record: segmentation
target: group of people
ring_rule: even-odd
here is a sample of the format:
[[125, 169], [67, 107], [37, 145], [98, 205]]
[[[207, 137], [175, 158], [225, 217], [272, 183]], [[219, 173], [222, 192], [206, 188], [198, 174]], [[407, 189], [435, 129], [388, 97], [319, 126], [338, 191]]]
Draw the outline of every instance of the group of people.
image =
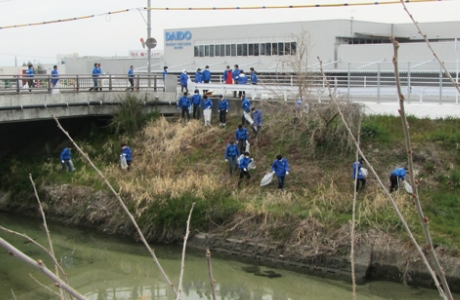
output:
[[[62, 151], [60, 155], [61, 165], [62, 167], [61, 172], [71, 172], [75, 171], [75, 168], [73, 163], [71, 159], [71, 146], [66, 146]], [[123, 169], [125, 169], [126, 168], [129, 172], [132, 162], [132, 152], [130, 148], [130, 147], [125, 144], [121, 144], [121, 152], [120, 159], [121, 157], [122, 164], [121, 164]], [[123, 161], [126, 165], [127, 166], [124, 168], [123, 165]]]
[[[243, 70], [239, 69], [239, 66], [235, 63], [233, 71], [228, 65], [223, 73], [222, 77], [223, 83], [230, 84], [248, 84], [249, 81], [252, 85], [256, 85], [258, 81], [257, 73], [253, 67], [250, 68], [250, 77], [248, 77]], [[211, 73], [208, 64], [203, 71], [200, 67], [195, 73], [194, 80], [195, 83], [211, 83]], [[181, 88], [181, 93], [188, 92], [188, 81], [192, 79], [188, 75], [186, 68], [185, 70], [184, 68], [179, 77], [179, 81]], [[168, 68], [165, 65], [163, 73], [163, 80], [165, 80]], [[240, 98], [244, 91], [243, 91], [238, 92]], [[237, 91], [234, 91], [234, 97], [236, 97]], [[203, 94], [207, 92], [207, 90], [203, 90]]]
[[[353, 180], [356, 180], [356, 186], [355, 188], [357, 192], [364, 189], [366, 184], [367, 170], [362, 167], [364, 161], [361, 157], [357, 162], [353, 163], [352, 168], [352, 176]], [[406, 176], [409, 172], [407, 167], [402, 168], [397, 168], [392, 171], [390, 175], [390, 193], [398, 189], [399, 185], [398, 181], [400, 180], [404, 182]]]
[[102, 91], [102, 80], [100, 77], [101, 73], [102, 75], [101, 63], [94, 63], [94, 66], [92, 71], [93, 87], [90, 88], [89, 91], [93, 91], [93, 90], [97, 92], [100, 91]]
[[[29, 94], [30, 93], [32, 92], [32, 88], [36, 88], [36, 83], [34, 79], [35, 75], [34, 65], [33, 64], [29, 64], [25, 74], [26, 74], [27, 82], [29, 90]], [[59, 80], [59, 76], [58, 69], [57, 65], [54, 65], [51, 74], [50, 88], [55, 88]]]

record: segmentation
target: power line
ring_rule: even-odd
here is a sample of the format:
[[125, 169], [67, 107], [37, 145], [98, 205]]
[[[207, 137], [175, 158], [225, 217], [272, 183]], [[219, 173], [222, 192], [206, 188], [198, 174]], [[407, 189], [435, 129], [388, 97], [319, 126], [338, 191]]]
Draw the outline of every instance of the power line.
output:
[[[14, 25], [0, 26], [0, 29], [10, 29], [24, 27], [52, 24], [75, 21], [97, 17], [123, 13], [138, 10], [174, 11], [217, 11], [240, 10], [257, 10], [280, 9], [295, 9], [318, 8], [348, 7], [355, 6], [368, 6], [400, 4], [400, 0], [386, 0], [388, 1], [372, 2], [346, 3], [316, 4], [296, 5], [272, 6], [258, 6], [224, 7], [198, 7], [194, 8], [190, 7], [179, 7], [175, 8], [163, 7], [153, 7], [133, 8], [121, 10], [98, 14], [69, 18], [47, 21]], [[449, 1], [451, 0], [404, 0], [405, 3], [413, 3]], [[14, 1], [12, 0], [2, 0], [5, 1]]]

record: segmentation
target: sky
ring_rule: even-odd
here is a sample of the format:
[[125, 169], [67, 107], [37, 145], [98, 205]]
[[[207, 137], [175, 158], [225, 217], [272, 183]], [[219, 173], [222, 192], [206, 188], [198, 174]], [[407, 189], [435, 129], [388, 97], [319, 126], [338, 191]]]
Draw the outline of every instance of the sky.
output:
[[[63, 23], [8, 29], [0, 29], [0, 66], [14, 66], [16, 57], [19, 66], [30, 61], [34, 63], [57, 63], [56, 54], [77, 54], [81, 56], [128, 56], [130, 50], [142, 50], [140, 39], [147, 37], [146, 11], [133, 10], [128, 12]], [[162, 50], [164, 43], [164, 30], [174, 28], [186, 28], [240, 24], [267, 23], [354, 18], [355, 20], [391, 23], [410, 23], [411, 21], [400, 3], [391, 5], [347, 6], [328, 8], [314, 8], [259, 10], [173, 11], [152, 11], [152, 36], [158, 40], [157, 50]], [[0, 27], [101, 14], [124, 9], [147, 7], [147, 0], [0, 0]], [[329, 0], [253, 0], [247, 1], [235, 0], [231, 1], [215, 0], [152, 0], [151, 6], [159, 8], [174, 7], [211, 7], [264, 6], [314, 4], [364, 3], [366, 0], [333, 1]], [[460, 0], [442, 1], [406, 4], [410, 12], [418, 22], [457, 21], [460, 8]]]

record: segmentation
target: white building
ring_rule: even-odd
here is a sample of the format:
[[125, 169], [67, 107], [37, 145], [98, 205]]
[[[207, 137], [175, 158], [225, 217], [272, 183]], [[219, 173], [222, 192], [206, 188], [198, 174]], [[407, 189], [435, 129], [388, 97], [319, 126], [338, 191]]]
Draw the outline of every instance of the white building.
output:
[[[292, 71], [289, 63], [300, 49], [302, 41], [299, 37], [306, 33], [308, 46], [308, 56], [305, 61], [310, 71], [319, 70], [318, 57], [323, 61], [325, 71], [330, 72], [393, 72], [392, 58], [394, 53], [390, 37], [394, 35], [400, 44], [398, 62], [402, 71], [429, 73], [439, 72], [440, 68], [414, 24], [390, 24], [358, 21], [352, 20], [333, 20], [262, 24], [169, 29], [165, 31], [164, 60], [170, 71], [175, 72], [187, 69], [189, 73], [209, 65], [212, 71], [223, 71], [227, 65], [238, 64], [240, 68], [245, 70], [252, 66], [259, 72], [279, 72]], [[437, 22], [420, 24], [421, 28], [439, 57], [453, 74], [458, 65], [458, 48], [456, 48], [456, 38], [460, 38], [460, 22]]]

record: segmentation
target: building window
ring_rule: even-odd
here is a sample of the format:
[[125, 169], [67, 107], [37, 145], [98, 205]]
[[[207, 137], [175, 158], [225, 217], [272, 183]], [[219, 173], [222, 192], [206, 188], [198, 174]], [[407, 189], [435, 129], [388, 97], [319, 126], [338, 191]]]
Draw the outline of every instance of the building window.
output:
[[200, 45], [199, 48], [199, 55], [200, 57], [204, 57], [204, 45]]
[[271, 43], [265, 43], [265, 55], [267, 56], [271, 56], [271, 52], [272, 48], [271, 47]]
[[209, 45], [205, 45], [205, 57], [209, 57], [210, 55], [210, 46]]
[[291, 55], [290, 44], [289, 42], [285, 43], [284, 44], [284, 55]]
[[237, 44], [237, 56], [242, 56], [242, 44]]
[[248, 44], [242, 44], [242, 56], [248, 56]]
[[230, 54], [231, 52], [230, 56], [236, 56], [237, 54], [237, 48], [236, 44], [231, 44], [231, 50]]
[[215, 56], [221, 56], [220, 51], [220, 45], [216, 45], [215, 48]]
[[278, 43], [272, 43], [271, 45], [272, 53], [271, 51], [272, 55], [278, 55], [278, 50], [277, 52], [278, 48]]
[[260, 45], [259, 43], [259, 55], [262, 56], [266, 55], [265, 52], [265, 43], [261, 43]]
[[199, 57], [199, 47], [198, 46], [194, 46], [194, 55], [195, 57]]
[[259, 44], [254, 44], [254, 54], [252, 55], [256, 56], [259, 56]]
[[214, 45], [210, 45], [210, 57], [214, 57], [214, 52], [215, 46]]
[[231, 46], [232, 45], [228, 44], [226, 45], [225, 46], [225, 51], [224, 56], [231, 56]]
[[[220, 56], [225, 56], [225, 45], [221, 44], [223, 45], [220, 45], [220, 52]], [[219, 46], [219, 45], [217, 46], [218, 48]]]
[[248, 44], [248, 55], [250, 56], [254, 56], [254, 44]]
[[282, 43], [278, 43], [278, 47], [277, 51], [278, 55], [282, 56], [283, 54], [284, 56], [284, 43], [280, 42]]

